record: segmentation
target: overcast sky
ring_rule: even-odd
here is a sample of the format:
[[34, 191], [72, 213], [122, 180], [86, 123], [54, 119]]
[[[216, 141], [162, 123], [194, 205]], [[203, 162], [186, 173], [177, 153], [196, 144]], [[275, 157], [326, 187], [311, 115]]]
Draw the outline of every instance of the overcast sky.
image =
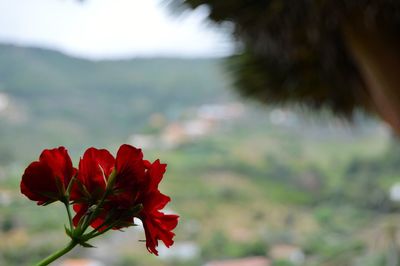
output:
[[226, 31], [214, 27], [205, 21], [207, 10], [203, 8], [181, 16], [173, 16], [162, 0], [87, 0], [83, 4], [73, 0], [0, 0], [0, 42], [53, 48], [72, 55], [93, 58], [116, 58], [138, 56], [182, 56], [186, 57], [209, 56], [219, 56], [229, 54], [232, 50], [231, 42]]

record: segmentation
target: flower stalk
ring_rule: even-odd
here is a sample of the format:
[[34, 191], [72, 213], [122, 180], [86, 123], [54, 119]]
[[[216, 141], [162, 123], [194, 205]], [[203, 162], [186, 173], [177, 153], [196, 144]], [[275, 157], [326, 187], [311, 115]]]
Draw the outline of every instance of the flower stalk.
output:
[[35, 266], [44, 266], [48, 265], [67, 253], [73, 249], [78, 243], [72, 240], [69, 243], [66, 247], [50, 255], [41, 261], [36, 264]]

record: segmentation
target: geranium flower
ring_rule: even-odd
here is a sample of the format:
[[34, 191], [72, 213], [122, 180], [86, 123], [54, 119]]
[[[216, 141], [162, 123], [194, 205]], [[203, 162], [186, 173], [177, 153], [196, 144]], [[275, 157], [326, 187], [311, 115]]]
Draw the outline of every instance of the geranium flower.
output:
[[169, 247], [174, 243], [173, 240], [174, 234], [172, 231], [177, 225], [178, 219], [178, 215], [165, 214], [159, 211], [164, 208], [170, 200], [170, 198], [159, 191], [158, 186], [166, 170], [166, 164], [161, 164], [159, 160], [157, 160], [152, 164], [146, 162], [147, 171], [144, 186], [141, 190], [140, 196], [137, 200], [143, 204], [143, 209], [139, 216], [143, 223], [146, 237], [146, 246], [148, 250], [156, 255], [158, 255], [156, 248], [158, 245], [158, 240], [162, 240], [167, 247]]
[[44, 150], [41, 154], [38, 161], [33, 162], [25, 169], [20, 186], [21, 192], [30, 199], [37, 202], [38, 205], [44, 205], [59, 200], [64, 201], [66, 190], [71, 180], [76, 174], [76, 170], [72, 165], [72, 163], [67, 151], [64, 147], [60, 147], [49, 150]]
[[162, 240], [167, 247], [169, 247], [174, 243], [173, 238], [176, 235], [171, 231], [177, 226], [178, 220], [178, 215], [166, 214], [160, 212], [171, 199], [167, 196], [162, 194], [158, 191], [154, 191], [147, 194], [143, 199], [143, 209], [139, 216], [143, 223], [146, 239], [146, 246], [150, 253], [158, 255], [158, 252], [156, 248], [158, 245], [158, 240]]
[[173, 242], [174, 233], [171, 231], [176, 227], [178, 220], [178, 215], [167, 215], [159, 211], [169, 202], [170, 198], [160, 193], [158, 186], [166, 169], [166, 164], [161, 164], [158, 159], [153, 163], [144, 160], [142, 151], [130, 145], [122, 145], [119, 149], [115, 160], [108, 152], [91, 148], [86, 151], [79, 165], [79, 173], [77, 179], [77, 185], [73, 187], [71, 194], [76, 203], [74, 207], [76, 214], [73, 220], [75, 227], [83, 217], [89, 214], [90, 205], [101, 204], [101, 210], [91, 221], [91, 226], [100, 231], [105, 230], [109, 227], [113, 229], [119, 229], [134, 225], [134, 218], [140, 218], [143, 222], [145, 232], [147, 250], [157, 255], [158, 240], [162, 240], [168, 248]]
[[[25, 170], [20, 184], [21, 192], [39, 205], [46, 205], [58, 200], [64, 203], [68, 218], [69, 226], [64, 226], [65, 232], [71, 239], [67, 246], [43, 259], [37, 265], [48, 265], [71, 250], [78, 245], [85, 247], [93, 247], [88, 241], [103, 234], [112, 229], [116, 230], [135, 225], [135, 219], [141, 219], [145, 233], [147, 250], [151, 253], [158, 255], [157, 247], [160, 239], [168, 248], [174, 243], [173, 239], [175, 235], [172, 231], [177, 225], [179, 216], [160, 212], [171, 199], [160, 192], [158, 187], [166, 170], [166, 165], [157, 160], [152, 163], [143, 159], [143, 154], [141, 150], [129, 145], [122, 145], [119, 149], [115, 158], [105, 149], [88, 148], [79, 162], [79, 170], [74, 168], [66, 149], [62, 147], [42, 151], [38, 161], [32, 162]], [[71, 204], [76, 213], [73, 218], [71, 214]]]

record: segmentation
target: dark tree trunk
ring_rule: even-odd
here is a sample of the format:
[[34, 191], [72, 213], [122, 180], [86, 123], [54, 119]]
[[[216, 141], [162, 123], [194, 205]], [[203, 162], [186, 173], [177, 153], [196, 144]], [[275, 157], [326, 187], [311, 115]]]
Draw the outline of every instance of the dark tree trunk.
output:
[[353, 18], [344, 25], [344, 34], [349, 49], [359, 67], [359, 70], [365, 81], [371, 100], [371, 107], [375, 109], [380, 116], [391, 126], [398, 136], [400, 136], [400, 44], [399, 40], [388, 37], [393, 36], [372, 26], [369, 26], [363, 21]]

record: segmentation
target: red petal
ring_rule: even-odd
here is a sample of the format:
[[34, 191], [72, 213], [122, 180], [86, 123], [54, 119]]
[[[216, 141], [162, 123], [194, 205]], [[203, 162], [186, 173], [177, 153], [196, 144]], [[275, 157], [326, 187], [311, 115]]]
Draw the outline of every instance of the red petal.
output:
[[146, 244], [147, 248], [151, 253], [158, 254], [156, 247], [158, 246], [158, 240], [162, 240], [167, 247], [171, 246], [174, 242], [173, 243], [173, 238], [175, 234], [171, 231], [177, 226], [178, 220], [178, 215], [167, 215], [159, 211], [160, 209], [164, 208], [166, 204], [170, 201], [169, 197], [161, 193], [157, 190], [147, 193], [143, 199], [143, 209], [140, 215], [144, 226], [146, 238]]
[[128, 184], [136, 183], [134, 184], [142, 183], [144, 179], [145, 172], [145, 168], [143, 160], [143, 155], [141, 150], [129, 145], [123, 144], [119, 149], [117, 153], [116, 160], [116, 167], [117, 173], [116, 186], [124, 187]]
[[[77, 178], [79, 183], [80, 181], [92, 198], [97, 198], [101, 196], [105, 189], [106, 185], [107, 179], [111, 173], [114, 167], [115, 160], [113, 156], [105, 149], [101, 149], [89, 148], [85, 152], [79, 164], [79, 170]], [[73, 195], [72, 200], [79, 195], [86, 195], [82, 190], [79, 194], [75, 190], [79, 190], [79, 186], [74, 186], [72, 195]]]
[[176, 227], [178, 223], [178, 219], [179, 217], [178, 215], [166, 214], [160, 213], [161, 215], [160, 219], [161, 221], [162, 226], [167, 230], [172, 230]]
[[159, 160], [156, 160], [149, 168], [148, 172], [149, 178], [149, 190], [153, 190], [157, 189], [159, 184], [162, 179], [164, 174], [166, 171], [166, 164], [161, 164]]
[[67, 151], [64, 147], [61, 147], [49, 150], [47, 149], [42, 152], [40, 156], [39, 161], [47, 165], [51, 169], [54, 176], [60, 178], [61, 182], [65, 189], [68, 185], [71, 179], [75, 172], [74, 167], [73, 169], [72, 162]]
[[163, 209], [171, 199], [167, 196], [161, 193], [157, 190], [147, 194], [145, 198], [143, 199], [144, 211], [149, 213], [154, 211]]
[[143, 160], [144, 165], [146, 169], [149, 169], [151, 167], [152, 163], [151, 162], [147, 160]]
[[42, 162], [32, 162], [26, 169], [22, 177], [22, 180], [20, 186], [21, 192], [25, 195], [30, 199], [35, 201], [39, 201], [38, 204], [43, 204], [50, 200], [56, 200], [60, 198], [60, 193], [51, 168], [47, 165]]
[[156, 216], [151, 215], [149, 216], [145, 216], [142, 218], [145, 231], [146, 239], [146, 246], [150, 253], [158, 255], [156, 247], [158, 246], [158, 240], [163, 241], [166, 246], [169, 247], [174, 243], [173, 238], [175, 235], [172, 231], [176, 226], [178, 222], [178, 215], [166, 215], [162, 213], [157, 213]]

